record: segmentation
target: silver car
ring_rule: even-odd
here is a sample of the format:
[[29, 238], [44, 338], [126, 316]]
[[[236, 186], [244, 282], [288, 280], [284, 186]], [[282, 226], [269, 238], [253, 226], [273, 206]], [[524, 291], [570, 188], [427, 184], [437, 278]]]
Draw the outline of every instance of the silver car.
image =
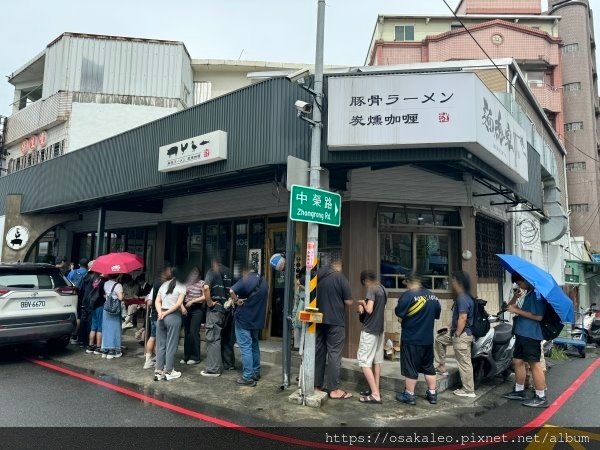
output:
[[78, 297], [77, 290], [63, 275], [58, 268], [51, 265], [19, 263], [20, 264], [0, 264], [0, 346], [43, 341], [56, 348], [61, 348], [67, 346], [76, 327]]

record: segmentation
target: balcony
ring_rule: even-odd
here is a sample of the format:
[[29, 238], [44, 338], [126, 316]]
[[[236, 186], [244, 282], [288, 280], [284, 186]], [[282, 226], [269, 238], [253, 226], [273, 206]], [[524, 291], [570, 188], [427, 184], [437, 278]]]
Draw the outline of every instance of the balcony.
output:
[[47, 98], [39, 100], [31, 104], [11, 115], [8, 119], [5, 145], [9, 145], [15, 142], [38, 132], [42, 130], [53, 126], [68, 119], [71, 109], [71, 97], [68, 92], [59, 91], [59, 92]]
[[529, 84], [529, 87], [542, 107], [546, 110], [551, 112], [558, 113], [562, 111], [562, 88], [558, 88], [544, 83], [536, 83], [534, 84]]

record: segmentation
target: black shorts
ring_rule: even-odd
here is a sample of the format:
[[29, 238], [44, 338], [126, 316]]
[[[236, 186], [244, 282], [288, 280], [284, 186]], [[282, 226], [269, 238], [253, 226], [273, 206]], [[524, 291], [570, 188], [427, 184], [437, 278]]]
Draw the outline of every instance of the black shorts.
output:
[[404, 377], [415, 380], [418, 379], [418, 374], [422, 373], [425, 375], [435, 375], [434, 360], [434, 349], [433, 344], [429, 345], [424, 345], [406, 344], [402, 343], [400, 355], [401, 359], [401, 373]]
[[520, 359], [526, 362], [539, 362], [541, 358], [541, 341], [517, 335], [515, 337], [515, 346], [513, 356], [516, 359]]

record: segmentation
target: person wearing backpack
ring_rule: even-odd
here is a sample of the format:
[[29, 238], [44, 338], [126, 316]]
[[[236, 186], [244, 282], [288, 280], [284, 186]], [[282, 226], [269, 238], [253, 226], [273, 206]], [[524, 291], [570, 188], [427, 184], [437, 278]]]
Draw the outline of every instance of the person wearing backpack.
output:
[[[523, 406], [541, 408], [546, 408], [548, 404], [545, 392], [546, 385], [544, 372], [541, 363], [541, 344], [544, 339], [541, 326], [548, 304], [520, 274], [514, 273], [512, 277], [512, 282], [517, 284], [521, 291], [516, 291], [508, 305], [507, 311], [516, 315], [513, 321], [513, 331], [516, 337], [513, 358], [513, 362], [515, 374], [515, 386], [512, 392], [506, 394], [503, 398], [522, 401]], [[535, 396], [530, 400], [526, 399], [525, 383], [527, 374], [525, 363], [529, 364], [533, 378], [535, 390]], [[520, 307], [516, 303], [523, 297], [522, 303]]]
[[[77, 313], [77, 325], [71, 341], [72, 344], [78, 344], [82, 347], [85, 346], [85, 336], [87, 336], [86, 327], [87, 329], [87, 317], [85, 321], [82, 320], [83, 311], [82, 310], [82, 296], [78, 294]], [[88, 260], [84, 258], [80, 260], [79, 268], [71, 270], [66, 277], [77, 289], [81, 289], [83, 280], [88, 272]], [[83, 339], [79, 338], [83, 335]], [[84, 322], [82, 327], [82, 321]], [[83, 331], [79, 331], [83, 328]]]
[[451, 280], [453, 293], [455, 297], [452, 309], [452, 319], [450, 329], [437, 335], [435, 341], [435, 358], [437, 365], [436, 372], [447, 375], [445, 366], [446, 346], [452, 345], [459, 370], [462, 388], [454, 391], [455, 396], [475, 398], [473, 370], [471, 358], [471, 347], [473, 339], [473, 334], [472, 330], [475, 305], [473, 298], [470, 293], [471, 286], [470, 279], [467, 273], [459, 271], [452, 274]]

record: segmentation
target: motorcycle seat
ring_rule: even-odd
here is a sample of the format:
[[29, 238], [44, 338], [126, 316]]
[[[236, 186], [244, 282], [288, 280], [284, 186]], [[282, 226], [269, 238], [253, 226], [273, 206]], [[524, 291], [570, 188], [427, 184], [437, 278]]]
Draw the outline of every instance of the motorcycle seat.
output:
[[512, 335], [512, 326], [506, 323], [502, 323], [494, 327], [494, 335], [493, 342], [496, 344], [506, 344], [511, 339]]

